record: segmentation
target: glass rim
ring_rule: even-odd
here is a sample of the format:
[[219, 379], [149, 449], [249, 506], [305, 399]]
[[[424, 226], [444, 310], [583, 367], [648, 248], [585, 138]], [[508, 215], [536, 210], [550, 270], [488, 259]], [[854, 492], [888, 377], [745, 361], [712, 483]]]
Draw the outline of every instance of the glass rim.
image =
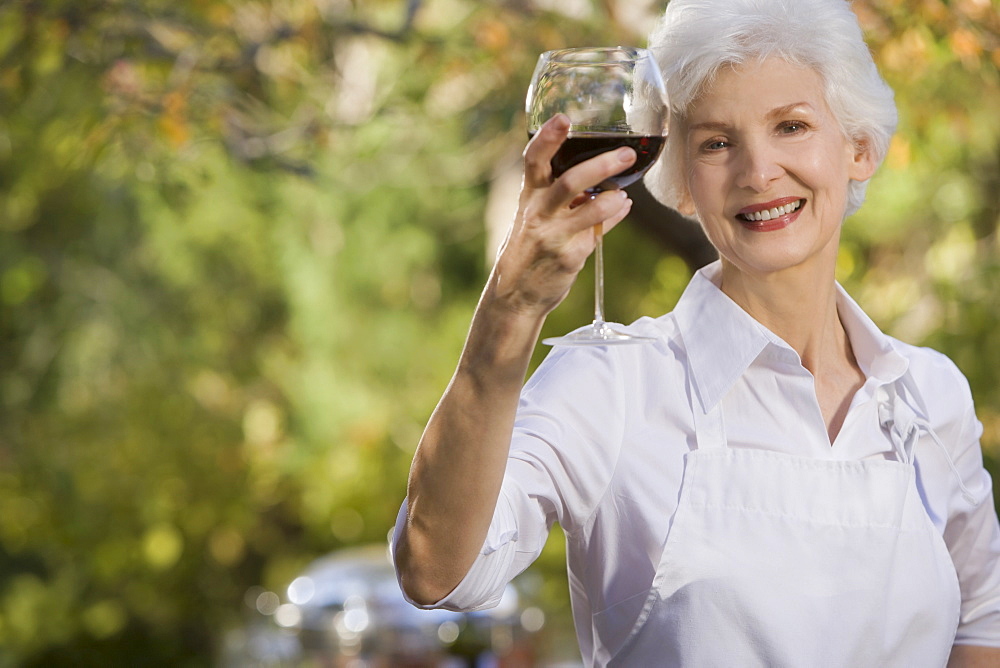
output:
[[610, 53], [619, 53], [625, 56], [618, 62], [626, 62], [630, 60], [637, 60], [652, 58], [652, 52], [648, 49], [643, 47], [625, 46], [595, 46], [567, 47], [543, 52], [539, 58], [553, 62], [580, 63], [592, 62], [597, 63], [608, 63], [608, 59], [594, 59], [590, 61], [583, 57], [571, 58], [565, 57], [570, 55], [583, 56], [588, 53], [606, 55]]

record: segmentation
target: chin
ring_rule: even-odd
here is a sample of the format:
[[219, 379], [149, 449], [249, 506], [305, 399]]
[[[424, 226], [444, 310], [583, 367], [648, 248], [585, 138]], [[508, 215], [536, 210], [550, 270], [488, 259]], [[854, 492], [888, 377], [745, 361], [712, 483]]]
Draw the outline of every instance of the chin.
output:
[[821, 258], [815, 254], [797, 252], [792, 249], [783, 250], [771, 248], [764, 252], [750, 252], [732, 253], [720, 252], [720, 257], [733, 268], [742, 273], [750, 275], [762, 276], [781, 273], [790, 270], [814, 265], [818, 267], [824, 264]]

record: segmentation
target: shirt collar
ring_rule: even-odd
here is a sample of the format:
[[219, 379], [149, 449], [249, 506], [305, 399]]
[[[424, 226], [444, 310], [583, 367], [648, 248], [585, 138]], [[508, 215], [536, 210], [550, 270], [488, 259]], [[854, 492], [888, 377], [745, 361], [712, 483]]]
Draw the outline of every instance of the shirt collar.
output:
[[[778, 358], [797, 365], [801, 364], [797, 354], [788, 344], [757, 321], [727, 296], [719, 287], [721, 280], [721, 263], [716, 261], [699, 270], [691, 280], [673, 312], [689, 360], [693, 383], [705, 412], [713, 408], [754, 361], [768, 348]], [[881, 383], [894, 382], [906, 373], [908, 362], [893, 346], [890, 338], [883, 334], [850, 296], [837, 283], [837, 300], [838, 310], [860, 367], [866, 376], [874, 377]]]
[[837, 298], [838, 312], [847, 333], [856, 359], [866, 377], [873, 377], [883, 384], [895, 382], [906, 374], [909, 364], [908, 359], [897, 350], [891, 338], [883, 333], [838, 282], [837, 287]]

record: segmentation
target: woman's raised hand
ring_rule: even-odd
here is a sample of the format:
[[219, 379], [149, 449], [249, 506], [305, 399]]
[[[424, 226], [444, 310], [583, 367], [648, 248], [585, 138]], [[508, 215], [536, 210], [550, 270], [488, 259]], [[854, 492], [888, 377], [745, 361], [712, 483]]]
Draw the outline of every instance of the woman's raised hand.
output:
[[632, 202], [622, 190], [606, 191], [594, 196], [587, 195], [585, 191], [627, 168], [637, 159], [633, 149], [623, 148], [601, 154], [569, 169], [557, 179], [553, 179], [550, 161], [569, 134], [570, 123], [566, 116], [558, 114], [541, 126], [524, 151], [524, 177], [517, 216], [498, 257], [494, 278], [497, 298], [512, 311], [544, 317], [563, 300], [596, 244], [594, 227], [599, 224], [606, 234], [630, 212]]

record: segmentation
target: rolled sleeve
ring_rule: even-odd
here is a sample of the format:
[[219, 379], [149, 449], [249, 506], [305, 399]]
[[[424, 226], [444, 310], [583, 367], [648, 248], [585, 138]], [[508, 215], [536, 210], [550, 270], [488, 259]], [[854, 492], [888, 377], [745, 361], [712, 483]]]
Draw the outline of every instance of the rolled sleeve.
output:
[[[516, 485], [506, 482], [498, 500], [484, 545], [469, 570], [457, 586], [444, 598], [429, 605], [419, 605], [403, 593], [405, 600], [422, 609], [444, 609], [456, 611], [471, 611], [495, 607], [500, 601], [507, 584], [528, 566], [537, 556], [545, 541], [549, 528], [543, 517], [522, 499], [517, 503]], [[398, 514], [390, 542], [393, 559], [401, 538], [406, 529], [407, 504], [405, 500]]]
[[[527, 568], [542, 552], [553, 524], [558, 521], [566, 532], [576, 531], [608, 488], [621, 445], [627, 403], [616, 358], [607, 353], [577, 349], [571, 352], [564, 349], [552, 352], [523, 389], [512, 437], [504, 479], [486, 538], [478, 556], [457, 587], [443, 599], [425, 607], [467, 611], [497, 606], [508, 582]], [[398, 514], [391, 541], [393, 555], [406, 526], [406, 502]]]

